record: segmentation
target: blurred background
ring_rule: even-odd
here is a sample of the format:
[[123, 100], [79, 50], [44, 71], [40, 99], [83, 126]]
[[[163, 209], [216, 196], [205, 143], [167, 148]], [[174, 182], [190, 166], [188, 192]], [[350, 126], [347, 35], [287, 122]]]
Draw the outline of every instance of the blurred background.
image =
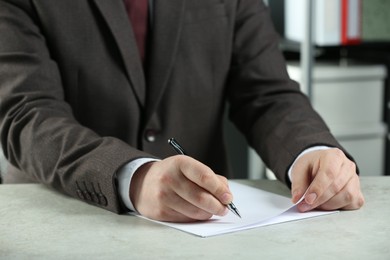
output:
[[[390, 1], [386, 0], [263, 0], [269, 7], [275, 27], [280, 36], [280, 47], [287, 61], [287, 67], [290, 77], [299, 82], [303, 91], [308, 95], [314, 107], [326, 121], [332, 132], [340, 142], [356, 160], [362, 176], [390, 175], [390, 83], [389, 79], [390, 57]], [[229, 121], [225, 119], [226, 138], [235, 178], [243, 178], [258, 179], [265, 178], [274, 179], [273, 173], [269, 171], [255, 152], [249, 148], [246, 141]]]

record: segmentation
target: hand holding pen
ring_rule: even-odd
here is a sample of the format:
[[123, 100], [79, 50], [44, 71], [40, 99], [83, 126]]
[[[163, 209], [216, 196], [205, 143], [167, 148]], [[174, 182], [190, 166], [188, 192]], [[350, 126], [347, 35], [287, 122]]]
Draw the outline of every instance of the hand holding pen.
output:
[[225, 177], [215, 174], [209, 167], [189, 156], [175, 155], [159, 161], [154, 161], [146, 163], [139, 167], [133, 176], [130, 185], [130, 197], [134, 207], [140, 214], [151, 219], [162, 221], [177, 222], [190, 222], [209, 219], [214, 215], [223, 216], [229, 213], [227, 206], [232, 200], [233, 196], [229, 189], [227, 180]]
[[[168, 142], [174, 149], [178, 154], [186, 155], [186, 154], [180, 144], [173, 138], [172, 138], [168, 140]], [[227, 208], [237, 216], [241, 218], [241, 216], [238, 210], [233, 203], [234, 202], [230, 202], [227, 204]]]

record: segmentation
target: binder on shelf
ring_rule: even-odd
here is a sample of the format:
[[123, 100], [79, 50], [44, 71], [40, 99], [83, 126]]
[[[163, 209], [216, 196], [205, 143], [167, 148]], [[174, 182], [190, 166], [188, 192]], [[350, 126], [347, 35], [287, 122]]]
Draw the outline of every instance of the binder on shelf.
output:
[[[317, 0], [314, 2], [313, 13], [313, 43], [319, 46], [332, 46], [356, 44], [360, 42], [361, 36], [361, 27], [362, 22], [361, 15], [362, 11], [361, 4], [361, 0]], [[287, 39], [299, 42], [303, 41], [304, 37], [304, 30], [306, 19], [304, 12], [305, 8], [306, 0], [285, 0], [285, 36]]]
[[344, 45], [357, 44], [361, 42], [362, 30], [362, 5], [361, 0], [341, 0], [341, 44]]

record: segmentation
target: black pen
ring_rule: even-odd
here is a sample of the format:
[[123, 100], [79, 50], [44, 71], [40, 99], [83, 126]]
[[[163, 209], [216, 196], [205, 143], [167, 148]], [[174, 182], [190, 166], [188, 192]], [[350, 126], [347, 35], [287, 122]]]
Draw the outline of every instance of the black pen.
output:
[[[185, 151], [184, 150], [181, 146], [174, 138], [170, 138], [168, 141], [168, 142], [174, 149], [178, 154], [186, 155]], [[241, 218], [241, 216], [238, 210], [233, 203], [234, 202], [230, 202], [228, 205], [226, 205], [228, 209], [236, 215]]]

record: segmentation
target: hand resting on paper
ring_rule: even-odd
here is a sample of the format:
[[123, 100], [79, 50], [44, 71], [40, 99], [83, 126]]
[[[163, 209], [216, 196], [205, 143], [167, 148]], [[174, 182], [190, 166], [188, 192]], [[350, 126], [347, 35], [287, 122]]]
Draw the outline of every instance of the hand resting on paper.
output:
[[313, 151], [305, 154], [297, 160], [292, 169], [292, 199], [295, 204], [302, 197], [307, 189], [307, 192], [304, 200], [298, 204], [298, 209], [302, 212], [308, 211], [312, 209], [330, 210], [341, 209], [349, 210], [358, 209], [364, 205], [364, 198], [360, 188], [360, 184], [359, 177], [356, 173], [356, 167], [354, 163], [348, 159], [340, 149], [332, 148], [332, 149]]
[[190, 157], [183, 155], [176, 155], [165, 159], [161, 161], [151, 162], [144, 165], [139, 168], [133, 177], [131, 184], [130, 195], [132, 201], [137, 211], [142, 215], [149, 218], [161, 221], [182, 222], [189, 222], [199, 220], [206, 220], [215, 215], [225, 216], [228, 212], [226, 205], [234, 199], [229, 189], [227, 180], [225, 177], [215, 174], [209, 167]]

